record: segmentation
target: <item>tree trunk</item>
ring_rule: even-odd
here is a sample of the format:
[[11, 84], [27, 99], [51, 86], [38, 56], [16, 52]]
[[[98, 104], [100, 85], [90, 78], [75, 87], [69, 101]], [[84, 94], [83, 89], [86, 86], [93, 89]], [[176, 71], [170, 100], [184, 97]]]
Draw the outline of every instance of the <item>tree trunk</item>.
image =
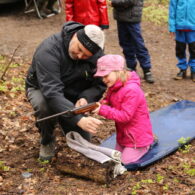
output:
[[105, 162], [107, 163], [102, 164], [90, 159], [79, 153], [69, 148], [66, 148], [66, 151], [62, 151], [58, 153], [56, 168], [63, 173], [72, 175], [74, 176], [92, 180], [99, 183], [105, 184], [109, 184], [113, 179], [113, 172], [115, 164], [113, 161]]

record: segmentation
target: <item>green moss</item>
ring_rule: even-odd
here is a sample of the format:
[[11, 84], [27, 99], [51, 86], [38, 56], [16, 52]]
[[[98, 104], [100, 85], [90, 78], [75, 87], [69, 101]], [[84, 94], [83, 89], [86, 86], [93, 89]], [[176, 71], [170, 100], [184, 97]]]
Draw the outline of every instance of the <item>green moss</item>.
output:
[[145, 0], [145, 5], [143, 11], [143, 20], [145, 21], [149, 21], [158, 25], [165, 24], [167, 24], [168, 20], [168, 0], [147, 0], [146, 2]]

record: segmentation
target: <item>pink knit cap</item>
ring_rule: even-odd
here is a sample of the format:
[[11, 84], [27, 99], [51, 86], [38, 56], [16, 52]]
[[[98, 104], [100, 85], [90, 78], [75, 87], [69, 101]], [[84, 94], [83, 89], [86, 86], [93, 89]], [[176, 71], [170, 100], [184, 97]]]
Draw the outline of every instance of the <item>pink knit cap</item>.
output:
[[115, 71], [119, 71], [124, 69], [125, 65], [125, 61], [123, 57], [119, 55], [114, 55], [108, 54], [110, 55], [105, 55], [102, 57], [98, 59], [97, 64], [97, 71], [95, 75], [93, 76], [96, 77], [102, 77], [108, 75], [110, 72]]

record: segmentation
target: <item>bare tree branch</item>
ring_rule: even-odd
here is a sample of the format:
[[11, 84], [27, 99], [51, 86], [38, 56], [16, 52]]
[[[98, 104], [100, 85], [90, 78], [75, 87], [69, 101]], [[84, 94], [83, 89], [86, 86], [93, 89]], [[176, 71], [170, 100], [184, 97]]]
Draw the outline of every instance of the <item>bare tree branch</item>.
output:
[[4, 77], [10, 66], [13, 61], [16, 51], [19, 49], [20, 45], [18, 45], [14, 51], [9, 62], [6, 67], [2, 75], [1, 76], [0, 80], [4, 81]]

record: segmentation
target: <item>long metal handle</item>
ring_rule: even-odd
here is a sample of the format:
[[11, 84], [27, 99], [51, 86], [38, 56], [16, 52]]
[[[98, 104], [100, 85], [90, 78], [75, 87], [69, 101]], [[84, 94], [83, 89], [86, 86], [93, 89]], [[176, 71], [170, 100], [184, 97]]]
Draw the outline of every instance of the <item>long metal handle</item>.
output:
[[72, 111], [68, 110], [66, 111], [64, 111], [53, 115], [42, 118], [37, 120], [36, 122], [40, 122], [45, 120], [53, 118], [61, 115], [66, 114]]
[[69, 113], [78, 114], [80, 114], [93, 110], [98, 107], [98, 104], [95, 102], [91, 103], [90, 103], [86, 105], [79, 107], [74, 108], [69, 110], [64, 111], [53, 115], [42, 118], [37, 120], [37, 122], [39, 122], [49, 119], [62, 115]]

